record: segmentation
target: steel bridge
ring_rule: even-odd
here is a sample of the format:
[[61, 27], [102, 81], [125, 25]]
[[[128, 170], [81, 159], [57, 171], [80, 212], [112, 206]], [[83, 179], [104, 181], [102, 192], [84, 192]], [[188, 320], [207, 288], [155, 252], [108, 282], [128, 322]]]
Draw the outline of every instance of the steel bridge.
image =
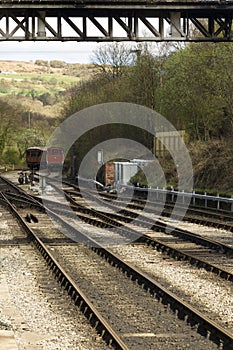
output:
[[233, 11], [233, 0], [209, 0], [197, 1], [181, 0], [177, 1], [163, 0], [113, 0], [30, 0], [0, 0], [0, 41], [93, 41], [97, 42], [118, 41], [205, 41], [219, 42], [223, 41], [227, 42], [232, 41], [233, 35], [232, 25]]

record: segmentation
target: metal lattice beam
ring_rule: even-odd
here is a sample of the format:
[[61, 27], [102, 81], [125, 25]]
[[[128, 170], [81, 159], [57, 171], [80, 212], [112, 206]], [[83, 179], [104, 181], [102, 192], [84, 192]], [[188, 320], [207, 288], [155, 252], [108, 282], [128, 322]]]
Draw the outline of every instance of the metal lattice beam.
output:
[[[37, 3], [30, 1], [13, 2], [0, 2], [0, 41], [44, 41], [95, 41], [99, 42], [110, 41], [233, 41], [233, 35], [232, 21], [233, 15], [233, 2], [210, 1], [182, 2], [146, 2], [142, 1], [118, 3], [98, 1], [80, 2], [63, 0], [59, 3], [41, 0]], [[27, 2], [27, 8], [24, 7]]]

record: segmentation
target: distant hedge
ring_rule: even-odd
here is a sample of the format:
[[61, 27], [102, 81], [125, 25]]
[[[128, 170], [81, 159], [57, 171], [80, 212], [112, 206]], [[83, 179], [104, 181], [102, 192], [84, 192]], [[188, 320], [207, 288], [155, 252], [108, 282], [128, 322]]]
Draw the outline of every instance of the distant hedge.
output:
[[50, 66], [53, 68], [65, 68], [67, 64], [66, 62], [57, 60], [54, 60], [50, 61]]
[[48, 64], [49, 62], [45, 60], [39, 59], [38, 58], [35, 62], [36, 65], [43, 66], [48, 66]]

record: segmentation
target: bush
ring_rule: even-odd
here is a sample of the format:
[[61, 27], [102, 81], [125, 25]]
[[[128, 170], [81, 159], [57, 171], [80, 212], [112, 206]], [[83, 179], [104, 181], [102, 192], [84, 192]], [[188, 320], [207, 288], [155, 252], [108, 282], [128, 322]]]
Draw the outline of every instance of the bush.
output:
[[205, 190], [208, 189], [208, 191], [211, 189], [218, 192], [227, 191], [232, 191], [233, 175], [233, 168], [232, 145], [232, 140], [227, 140], [223, 141], [215, 140], [217, 141], [201, 142], [196, 142], [190, 146], [190, 153], [192, 160], [193, 164], [194, 178], [194, 183], [195, 187]]
[[35, 62], [36, 65], [43, 66], [48, 66], [48, 61], [40, 59], [37, 59]]
[[43, 106], [50, 105], [52, 105], [56, 103], [56, 97], [51, 95], [49, 93], [45, 93], [41, 95], [36, 98], [43, 103]]
[[3, 160], [4, 164], [9, 164], [7, 165], [13, 164], [15, 165], [20, 163], [19, 155], [17, 151], [13, 149], [9, 149], [5, 151], [3, 155]]
[[53, 60], [51, 61], [50, 62], [50, 66], [53, 68], [65, 68], [67, 64], [65, 63], [67, 62], [57, 60]]

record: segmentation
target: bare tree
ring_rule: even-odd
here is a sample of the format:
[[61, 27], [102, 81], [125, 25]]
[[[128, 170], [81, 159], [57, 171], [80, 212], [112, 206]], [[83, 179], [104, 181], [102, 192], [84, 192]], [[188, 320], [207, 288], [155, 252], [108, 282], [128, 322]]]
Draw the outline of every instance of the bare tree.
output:
[[107, 77], [112, 78], [120, 77], [124, 71], [124, 67], [131, 65], [135, 57], [132, 54], [132, 45], [128, 45], [123, 43], [112, 42], [114, 43], [106, 44], [101, 46], [93, 52], [93, 56], [91, 58], [92, 63], [99, 67], [102, 73], [105, 73]]

